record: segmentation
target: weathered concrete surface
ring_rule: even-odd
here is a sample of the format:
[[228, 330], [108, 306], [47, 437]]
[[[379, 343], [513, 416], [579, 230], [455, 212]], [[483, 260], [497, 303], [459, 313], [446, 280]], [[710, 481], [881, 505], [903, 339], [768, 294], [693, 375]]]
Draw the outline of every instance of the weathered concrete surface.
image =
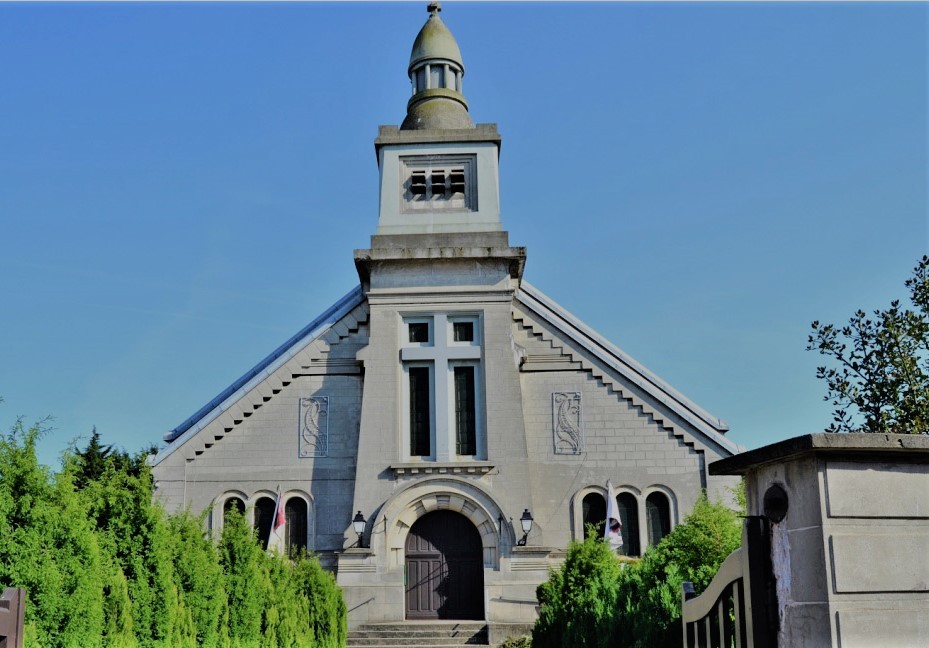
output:
[[929, 645], [929, 437], [907, 435], [843, 434], [817, 434], [798, 437], [711, 463], [710, 475], [744, 475], [749, 515], [764, 515], [763, 496], [774, 484], [784, 489], [788, 497], [787, 515], [780, 523], [772, 523], [772, 561], [777, 583], [781, 646], [878, 646], [890, 648]]

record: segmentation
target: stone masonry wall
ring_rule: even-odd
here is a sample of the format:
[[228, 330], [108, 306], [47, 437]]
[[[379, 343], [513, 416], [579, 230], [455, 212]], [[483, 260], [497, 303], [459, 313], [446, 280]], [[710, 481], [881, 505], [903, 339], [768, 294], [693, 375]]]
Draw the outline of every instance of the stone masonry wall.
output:
[[[700, 491], [701, 456], [690, 448], [586, 371], [525, 373], [521, 375], [527, 439], [530, 462], [538, 476], [534, 481], [536, 516], [547, 528], [545, 544], [564, 548], [571, 539], [578, 539], [579, 529], [572, 529], [572, 504], [577, 494], [587, 487], [604, 487], [609, 478], [618, 490], [625, 490], [638, 496], [640, 509], [648, 493], [657, 489], [670, 495], [672, 510], [672, 524], [679, 522], [693, 504]], [[552, 394], [556, 392], [579, 392], [581, 396], [581, 425], [583, 439], [581, 454], [554, 454]]]

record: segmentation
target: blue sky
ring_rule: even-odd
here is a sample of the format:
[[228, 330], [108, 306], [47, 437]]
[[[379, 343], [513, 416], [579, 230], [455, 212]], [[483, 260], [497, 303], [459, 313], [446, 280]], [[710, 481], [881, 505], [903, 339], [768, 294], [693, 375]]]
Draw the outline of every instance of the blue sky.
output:
[[[929, 105], [929, 5], [922, 3], [445, 3], [442, 16], [459, 42], [467, 69], [463, 86], [476, 122], [497, 122], [502, 135], [501, 178], [502, 217], [512, 244], [528, 246], [527, 279], [700, 405], [731, 424], [730, 438], [748, 448], [825, 428], [831, 415], [814, 374], [819, 358], [804, 349], [810, 320], [843, 321], [858, 307], [875, 309], [904, 294], [903, 281], [929, 245]], [[52, 464], [68, 442], [97, 428], [105, 439], [134, 452], [177, 425], [357, 283], [351, 250], [366, 247], [377, 222], [377, 169], [372, 145], [379, 124], [400, 124], [409, 93], [406, 68], [413, 39], [427, 16], [424, 2], [407, 3], [156, 4], [0, 3], [0, 397], [0, 425], [54, 416], [39, 457]]]

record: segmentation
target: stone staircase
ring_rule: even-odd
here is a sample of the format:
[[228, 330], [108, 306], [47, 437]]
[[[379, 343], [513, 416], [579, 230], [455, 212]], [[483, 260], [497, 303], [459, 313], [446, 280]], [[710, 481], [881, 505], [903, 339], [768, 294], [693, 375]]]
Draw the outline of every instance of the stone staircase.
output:
[[348, 633], [347, 648], [375, 647], [380, 648], [445, 648], [457, 646], [488, 646], [488, 629], [484, 622], [414, 622], [400, 623], [381, 623], [362, 625]]

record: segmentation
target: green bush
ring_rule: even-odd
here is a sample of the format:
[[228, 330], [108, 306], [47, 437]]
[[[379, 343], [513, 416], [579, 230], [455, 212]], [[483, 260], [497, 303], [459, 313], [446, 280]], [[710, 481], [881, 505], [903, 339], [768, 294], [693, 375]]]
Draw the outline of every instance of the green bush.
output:
[[145, 453], [133, 457], [100, 444], [96, 431], [86, 449], [67, 453], [61, 472], [54, 474], [36, 461], [35, 446], [41, 431], [18, 423], [9, 434], [0, 437], [0, 586], [24, 587], [27, 591], [25, 642], [29, 647], [74, 647], [231, 648], [235, 647], [330, 648], [345, 646], [347, 610], [334, 578], [306, 553], [290, 558], [267, 554], [257, 543], [254, 532], [240, 515], [231, 515], [217, 546], [204, 534], [203, 521], [187, 513], [169, 516], [152, 500], [152, 480]]
[[583, 542], [574, 542], [569, 547], [566, 560], [560, 570], [551, 572], [549, 580], [537, 587], [537, 595], [540, 605], [540, 615], [532, 634], [532, 645], [536, 648], [607, 648], [615, 645], [613, 640], [620, 566], [614, 554], [603, 540], [592, 535]]
[[226, 519], [219, 547], [220, 559], [227, 581], [229, 616], [229, 635], [234, 646], [265, 646], [329, 648], [340, 648], [345, 645], [347, 634], [347, 607], [332, 575], [322, 569], [316, 558], [303, 552], [289, 558], [269, 554], [259, 548], [253, 531], [238, 512], [232, 511]]
[[203, 517], [197, 518], [187, 512], [167, 517], [168, 531], [174, 541], [172, 545], [172, 561], [175, 567], [174, 582], [176, 588], [181, 593], [183, 605], [189, 612], [194, 630], [196, 645], [205, 648], [216, 648], [228, 644], [228, 612], [226, 590], [226, 580], [215, 545], [203, 532]]
[[622, 571], [619, 581], [619, 599], [617, 623], [619, 645], [635, 648], [681, 645], [682, 637], [680, 621], [682, 583], [690, 580], [699, 594], [710, 582], [727, 556], [739, 547], [741, 539], [741, 523], [736, 512], [721, 503], [710, 503], [704, 494], [696, 503], [690, 515], [656, 546], [649, 549], [635, 566]]
[[294, 574], [298, 589], [308, 602], [308, 617], [315, 645], [319, 648], [340, 648], [345, 645], [347, 638], [347, 606], [332, 574], [323, 570], [317, 559], [304, 551], [295, 557]]
[[244, 517], [236, 511], [231, 511], [225, 520], [218, 549], [220, 564], [225, 575], [229, 617], [229, 636], [235, 646], [258, 646], [262, 637], [262, 616], [269, 599], [271, 585], [265, 565], [266, 555], [256, 542], [254, 530], [249, 527]]
[[[166, 517], [158, 506], [153, 504], [151, 475], [143, 454], [134, 457], [100, 448], [95, 432], [86, 451], [67, 457], [63, 473], [71, 476], [74, 483], [83, 487], [77, 492], [87, 507], [90, 518], [95, 524], [98, 541], [114, 568], [121, 571], [128, 590], [132, 633], [138, 646], [170, 645], [174, 646], [193, 645], [197, 634], [191, 626], [189, 611], [185, 609], [175, 582], [174, 536], [170, 531]], [[108, 610], [121, 616], [123, 620], [107, 619], [107, 628], [118, 627], [117, 635], [123, 643], [128, 622], [123, 611], [108, 605]]]
[[736, 512], [721, 503], [710, 503], [704, 494], [696, 503], [690, 515], [656, 546], [649, 548], [640, 560], [634, 561], [615, 556], [601, 539], [594, 534], [582, 543], [572, 543], [562, 569], [551, 572], [549, 580], [538, 587], [537, 594], [541, 607], [539, 618], [533, 630], [532, 645], [536, 648], [583, 648], [604, 647], [644, 648], [681, 645], [682, 633], [680, 623], [682, 582], [692, 581], [698, 593], [703, 591], [715, 575], [723, 560], [740, 545], [741, 524]]
[[99, 644], [104, 628], [104, 577], [106, 566], [85, 502], [75, 492], [68, 473], [53, 475], [36, 461], [35, 446], [41, 432], [36, 426], [26, 430], [19, 421], [9, 434], [0, 439], [0, 582], [5, 586], [25, 587], [28, 591], [26, 614], [26, 632], [35, 646], [91, 646]]
[[500, 646], [500, 648], [532, 648], [532, 640], [531, 636], [524, 636], [522, 637], [506, 639]]

